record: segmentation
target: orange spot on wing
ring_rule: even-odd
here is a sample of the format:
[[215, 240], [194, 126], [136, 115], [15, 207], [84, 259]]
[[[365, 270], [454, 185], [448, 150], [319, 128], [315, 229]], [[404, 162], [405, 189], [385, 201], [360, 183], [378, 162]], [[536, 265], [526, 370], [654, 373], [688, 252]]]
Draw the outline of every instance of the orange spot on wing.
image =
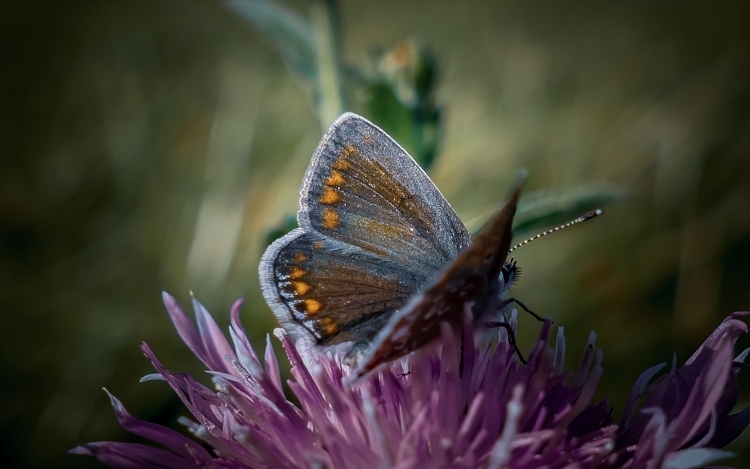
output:
[[324, 184], [330, 186], [341, 186], [345, 184], [345, 179], [340, 171], [334, 169], [331, 173], [329, 177], [325, 180]]
[[324, 317], [319, 319], [319, 323], [323, 328], [328, 335], [332, 335], [338, 331], [338, 326], [335, 322], [331, 317]]
[[329, 204], [329, 205], [338, 203], [341, 199], [341, 195], [334, 189], [330, 187], [323, 187], [323, 193], [319, 199], [320, 203], [325, 204]]
[[350, 159], [358, 154], [358, 149], [354, 144], [350, 144], [343, 148], [336, 161], [332, 165], [333, 168], [337, 170], [346, 170], [351, 168], [351, 164]]
[[297, 296], [302, 296], [306, 294], [312, 290], [312, 287], [308, 283], [301, 281], [292, 281], [292, 285], [294, 288], [295, 292]]
[[325, 208], [322, 215], [323, 221], [323, 227], [329, 229], [338, 227], [340, 223], [340, 215], [333, 209], [329, 208]]
[[292, 266], [292, 267], [289, 271], [289, 278], [292, 280], [298, 280], [305, 276], [305, 274], [308, 272], [296, 266]]
[[317, 250], [321, 250], [323, 248], [323, 244], [322, 241], [314, 241], [312, 247], [313, 245], [313, 249]]
[[348, 157], [350, 157], [354, 156], [358, 154], [358, 150], [355, 144], [348, 144], [344, 149], [342, 153]]
[[303, 252], [297, 252], [295, 255], [294, 261], [299, 263], [304, 262], [307, 260], [307, 257], [305, 253]]
[[292, 266], [290, 270], [289, 278], [292, 280], [297, 280], [303, 277], [306, 273], [306, 271], [298, 267], [294, 266]]
[[316, 314], [323, 309], [323, 304], [321, 301], [314, 299], [304, 299], [303, 302], [304, 309], [307, 315], [311, 316]]

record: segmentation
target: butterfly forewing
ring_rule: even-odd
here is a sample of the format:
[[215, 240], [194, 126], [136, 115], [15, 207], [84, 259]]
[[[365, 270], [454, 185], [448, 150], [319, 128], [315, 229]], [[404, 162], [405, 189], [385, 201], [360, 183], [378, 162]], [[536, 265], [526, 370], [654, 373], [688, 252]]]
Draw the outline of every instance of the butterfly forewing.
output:
[[314, 230], [329, 238], [360, 248], [429, 278], [470, 243], [470, 237], [456, 214], [425, 173], [403, 149], [381, 130], [361, 117], [351, 114], [346, 114], [334, 123], [322, 141], [313, 158], [301, 192], [299, 220], [301, 227], [306, 231]]

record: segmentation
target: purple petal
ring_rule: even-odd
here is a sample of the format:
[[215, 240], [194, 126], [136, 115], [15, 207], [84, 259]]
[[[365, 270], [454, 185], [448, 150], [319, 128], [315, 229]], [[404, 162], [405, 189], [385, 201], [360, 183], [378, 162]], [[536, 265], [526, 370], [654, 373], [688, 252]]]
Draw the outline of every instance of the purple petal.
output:
[[121, 426], [132, 433], [158, 443], [170, 449], [175, 453], [187, 459], [192, 459], [198, 464], [202, 464], [212, 460], [212, 457], [199, 444], [188, 438], [174, 431], [163, 426], [140, 420], [133, 417], [128, 413], [120, 401], [108, 392], [107, 392], [119, 422]]
[[194, 298], [192, 298], [193, 307], [196, 316], [196, 320], [203, 347], [203, 351], [202, 356], [199, 356], [209, 368], [230, 372], [232, 371], [225, 359], [227, 355], [233, 356], [234, 352], [212, 316], [208, 312], [203, 305]]
[[69, 451], [72, 454], [93, 456], [103, 463], [112, 468], [121, 469], [141, 469], [145, 468], [164, 469], [180, 469], [193, 467], [199, 469], [213, 466], [180, 456], [172, 452], [140, 444], [113, 442], [95, 442], [77, 447]]
[[708, 446], [716, 448], [724, 447], [736, 439], [750, 424], [750, 406], [737, 413], [719, 418], [717, 425], [717, 430], [713, 438], [708, 444]]
[[664, 469], [691, 469], [704, 467], [717, 461], [735, 456], [734, 453], [716, 449], [708, 448], [694, 448], [675, 453], [665, 460]]
[[[265, 371], [270, 381], [279, 393], [283, 393], [278, 361], [275, 354], [271, 341], [270, 336], [266, 334], [266, 346], [264, 358], [265, 364]], [[282, 329], [276, 329], [275, 333], [284, 335], [287, 341], [288, 338]]]
[[639, 401], [643, 394], [649, 381], [666, 365], [666, 363], [662, 363], [649, 368], [640, 375], [632, 389], [630, 397], [623, 412], [622, 423], [627, 425], [630, 421]]
[[197, 357], [202, 359], [203, 349], [199, 334], [191, 320], [186, 315], [174, 297], [165, 292], [161, 292], [164, 304], [177, 331], [183, 341]]
[[716, 350], [720, 348], [727, 340], [734, 344], [739, 336], [739, 335], [748, 331], [748, 325], [740, 319], [750, 314], [750, 312], [735, 312], [726, 318], [721, 324], [707, 339], [687, 361], [686, 365], [691, 363], [707, 348]]
[[165, 304], [182, 339], [209, 368], [216, 390], [212, 390], [186, 374], [168, 372], [145, 343], [141, 348], [158, 373], [145, 379], [167, 381], [192, 415], [191, 419], [179, 418], [188, 430], [212, 448], [218, 459], [196, 442], [169, 429], [132, 418], [113, 396], [112, 401], [121, 424], [133, 433], [165, 446], [161, 448], [121, 443], [93, 443], [73, 449], [72, 453], [94, 456], [113, 467], [210, 467], [219, 469], [328, 467], [332, 469], [366, 468], [475, 467], [561, 468], [656, 468], [693, 469], [729, 456], [719, 448], [736, 437], [750, 422], [750, 409], [729, 415], [740, 394], [735, 379], [739, 366], [732, 358], [736, 337], [748, 328], [740, 320], [746, 313], [736, 313], [725, 320], [683, 367], [677, 367], [648, 386], [663, 364], [645, 371], [636, 382], [620, 424], [612, 424], [612, 406], [605, 400], [591, 403], [602, 372], [602, 351], [595, 348], [593, 333], [575, 374], [563, 371], [566, 343], [560, 327], [552, 350], [547, 348], [552, 321], [544, 321], [526, 365], [521, 365], [508, 341], [478, 344], [470, 315], [465, 315], [461, 330], [443, 324], [440, 339], [394, 363], [384, 366], [351, 385], [344, 385], [353, 371], [343, 363], [340, 348], [323, 352], [302, 342], [294, 343], [283, 330], [275, 331], [292, 365], [292, 379], [288, 384], [300, 406], [293, 404], [284, 394], [278, 361], [268, 337], [262, 365], [239, 320], [240, 301], [232, 306], [229, 331], [234, 350], [206, 309], [195, 300], [197, 330], [170, 295], [164, 295]]
[[248, 339], [239, 317], [241, 307], [244, 303], [244, 300], [238, 300], [232, 306], [230, 314], [230, 331], [237, 357], [242, 366], [254, 375], [260, 375], [262, 371], [259, 360], [252, 347]]
[[493, 447], [490, 456], [489, 468], [494, 469], [499, 469], [509, 461], [511, 456], [511, 444], [518, 430], [518, 422], [523, 409], [523, 405], [521, 400], [524, 390], [522, 386], [518, 386], [514, 389], [512, 398], [507, 405], [506, 421], [502, 434]]

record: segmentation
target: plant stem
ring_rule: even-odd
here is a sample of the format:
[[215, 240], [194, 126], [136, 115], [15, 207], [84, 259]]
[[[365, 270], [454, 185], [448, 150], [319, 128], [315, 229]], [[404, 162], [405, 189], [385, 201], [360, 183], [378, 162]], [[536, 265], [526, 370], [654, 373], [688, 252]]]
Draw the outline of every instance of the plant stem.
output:
[[340, 62], [340, 37], [339, 6], [337, 0], [311, 0], [311, 18], [316, 30], [316, 40], [315, 44], [317, 59], [317, 74], [318, 86], [317, 103], [318, 117], [321, 127], [325, 130], [344, 110], [344, 106], [341, 83]]

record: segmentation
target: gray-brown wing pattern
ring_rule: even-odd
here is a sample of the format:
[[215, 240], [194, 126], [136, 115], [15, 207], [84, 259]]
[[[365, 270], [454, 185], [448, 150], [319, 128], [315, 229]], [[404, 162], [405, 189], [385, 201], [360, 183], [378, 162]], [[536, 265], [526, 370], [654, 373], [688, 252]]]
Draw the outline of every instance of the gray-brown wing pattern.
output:
[[323, 139], [313, 158], [300, 197], [299, 225], [307, 231], [314, 230], [325, 236], [362, 249], [402, 265], [429, 278], [472, 242], [470, 237], [454, 211], [425, 173], [403, 149], [380, 129], [359, 116], [348, 113], [339, 119]]
[[358, 365], [357, 376], [361, 376], [374, 369], [382, 363], [401, 357], [423, 346], [440, 336], [442, 322], [449, 322], [455, 329], [461, 325], [464, 304], [472, 304], [475, 314], [481, 314], [491, 297], [500, 294], [499, 276], [510, 246], [512, 234], [511, 228], [524, 178], [520, 178], [503, 207], [481, 231], [469, 248], [465, 249], [454, 261], [447, 265], [423, 291], [414, 297], [399, 311], [391, 316], [380, 332], [365, 357]]
[[261, 283], [264, 295], [286, 329], [297, 332], [301, 326], [314, 337], [317, 343], [328, 345], [347, 341], [372, 339], [392, 313], [405, 303], [427, 279], [415, 276], [407, 270], [356, 247], [347, 247], [314, 233], [306, 233], [299, 228], [273, 244], [267, 251], [261, 264]]
[[366, 342], [376, 335], [394, 312], [398, 310], [471, 242], [471, 238], [453, 210], [428, 177], [409, 155], [384, 132], [364, 119], [353, 114], [345, 114], [337, 120], [323, 138], [312, 159], [300, 193], [299, 228], [271, 245], [264, 254], [260, 265], [261, 284], [265, 298], [284, 327], [300, 337], [305, 330], [320, 344], [326, 345], [348, 341]]

